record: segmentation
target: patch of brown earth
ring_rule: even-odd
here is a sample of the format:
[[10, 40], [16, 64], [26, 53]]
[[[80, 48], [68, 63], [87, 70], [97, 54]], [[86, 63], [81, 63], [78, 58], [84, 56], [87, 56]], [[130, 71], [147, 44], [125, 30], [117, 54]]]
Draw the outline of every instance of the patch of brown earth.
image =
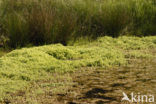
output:
[[141, 94], [145, 95], [152, 94], [156, 96], [156, 59], [152, 60], [135, 60], [129, 65], [125, 67], [121, 67], [109, 69], [108, 70], [102, 69], [84, 69], [83, 71], [77, 72], [73, 75], [73, 81], [76, 82], [70, 90], [63, 96], [59, 96], [57, 97], [58, 101], [62, 103], [63, 104], [109, 104], [119, 104], [123, 103], [121, 102], [122, 96], [123, 98], [122, 92], [129, 94], [132, 92], [136, 94], [140, 93]]
[[32, 87], [11, 95], [13, 99], [7, 100], [2, 104], [123, 104], [121, 103], [125, 104], [127, 103], [121, 102], [122, 96], [123, 98], [122, 92], [124, 92], [129, 95], [132, 91], [136, 94], [140, 93], [141, 94], [145, 95], [147, 94], [151, 94], [156, 96], [156, 59], [150, 60], [144, 60], [138, 59], [129, 62], [130, 64], [124, 67], [120, 67], [105, 69], [99, 68], [101, 69], [93, 68], [84, 68], [75, 72], [69, 73], [62, 75], [54, 75], [55, 80], [39, 81], [35, 83]]

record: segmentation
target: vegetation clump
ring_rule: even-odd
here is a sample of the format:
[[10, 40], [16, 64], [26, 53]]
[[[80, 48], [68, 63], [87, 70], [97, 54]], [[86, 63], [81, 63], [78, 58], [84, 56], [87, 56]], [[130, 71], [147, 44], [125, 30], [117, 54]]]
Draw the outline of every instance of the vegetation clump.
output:
[[104, 68], [116, 66], [125, 65], [127, 64], [127, 59], [132, 58], [152, 58], [154, 57], [152, 53], [150, 53], [150, 50], [156, 49], [156, 44], [155, 42], [156, 38], [155, 36], [151, 37], [140, 38], [136, 37], [120, 37], [116, 39], [111, 37], [107, 37], [103, 37], [96, 39], [98, 40], [91, 42], [86, 43], [88, 44], [81, 44], [81, 45], [77, 43], [75, 45], [71, 46], [64, 46], [60, 44], [48, 45], [38, 47], [26, 48], [18, 49], [11, 52], [7, 54], [0, 58], [0, 97], [4, 97], [4, 94], [5, 96], [7, 92], [13, 92], [22, 88], [26, 86], [29, 86], [29, 83], [33, 81], [45, 79], [50, 79], [49, 74], [56, 72], [61, 73], [73, 71], [77, 69], [83, 68], [86, 67], [97, 67]]

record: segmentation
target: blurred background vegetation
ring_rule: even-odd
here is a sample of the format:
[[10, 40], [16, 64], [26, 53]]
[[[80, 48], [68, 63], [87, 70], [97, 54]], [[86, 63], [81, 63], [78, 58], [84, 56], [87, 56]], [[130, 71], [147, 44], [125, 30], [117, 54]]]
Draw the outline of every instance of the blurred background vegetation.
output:
[[21, 47], [29, 45], [39, 45], [55, 43], [61, 43], [67, 45], [70, 40], [74, 41], [80, 37], [88, 37], [94, 39], [100, 36], [105, 36], [105, 35], [109, 36], [116, 37], [123, 35], [147, 36], [152, 35], [156, 35], [156, 4], [155, 0], [1, 0], [0, 5], [0, 46], [3, 47], [13, 47], [11, 48]]

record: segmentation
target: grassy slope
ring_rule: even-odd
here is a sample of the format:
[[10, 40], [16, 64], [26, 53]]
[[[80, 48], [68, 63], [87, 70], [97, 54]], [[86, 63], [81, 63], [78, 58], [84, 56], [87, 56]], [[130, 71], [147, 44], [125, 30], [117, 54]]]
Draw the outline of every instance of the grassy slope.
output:
[[50, 79], [49, 74], [54, 72], [58, 72], [62, 73], [66, 72], [73, 71], [82, 67], [103, 67], [103, 68], [107, 67], [118, 66], [127, 64], [127, 59], [132, 57], [135, 58], [149, 58], [156, 57], [151, 54], [150, 55], [150, 50], [156, 49], [156, 36], [152, 36], [154, 37], [137, 38], [139, 37], [120, 37], [116, 39], [114, 39], [110, 37], [102, 37], [93, 42], [88, 43], [86, 44], [80, 44], [78, 43], [73, 46], [63, 46], [60, 44], [51, 45], [39, 46], [41, 47], [26, 48], [15, 50], [0, 58], [0, 98], [2, 98], [7, 95], [5, 94], [8, 92], [13, 92], [20, 89], [26, 87], [24, 86], [29, 86], [29, 83], [33, 81], [45, 79]]

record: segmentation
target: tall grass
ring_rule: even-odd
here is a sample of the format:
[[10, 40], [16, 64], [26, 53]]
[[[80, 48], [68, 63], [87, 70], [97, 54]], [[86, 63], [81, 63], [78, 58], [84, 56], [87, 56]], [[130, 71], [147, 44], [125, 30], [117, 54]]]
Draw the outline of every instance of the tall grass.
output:
[[0, 23], [5, 31], [5, 36], [9, 37], [10, 41], [8, 43], [11, 47], [24, 46], [28, 44], [32, 44], [37, 45], [55, 43], [63, 43], [65, 46], [69, 40], [74, 39], [81, 36], [88, 36], [92, 38], [105, 35], [116, 37], [127, 34], [141, 36], [152, 35], [156, 35], [156, 5], [154, 0], [10, 0], [3, 0], [1, 4], [0, 13], [1, 18]]

